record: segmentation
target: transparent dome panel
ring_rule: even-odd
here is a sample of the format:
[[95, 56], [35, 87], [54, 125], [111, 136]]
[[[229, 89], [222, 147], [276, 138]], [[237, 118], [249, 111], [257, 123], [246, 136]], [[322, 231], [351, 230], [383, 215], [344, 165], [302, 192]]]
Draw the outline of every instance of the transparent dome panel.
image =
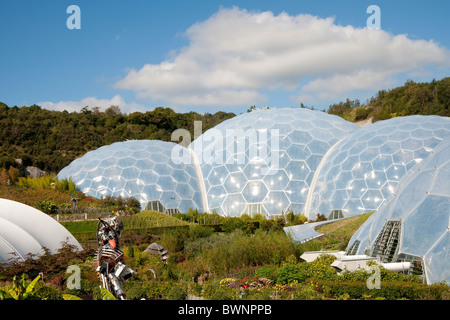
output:
[[450, 185], [450, 139], [445, 139], [431, 153], [428, 157], [414, 166], [401, 177], [395, 190], [378, 209], [360, 228], [350, 239], [348, 248], [357, 240], [365, 244], [364, 252], [378, 257], [380, 252], [384, 251], [389, 241], [377, 242], [378, 237], [382, 237], [383, 231], [391, 224], [400, 222], [400, 230], [397, 249], [392, 255], [387, 257], [388, 262], [397, 262], [406, 259], [420, 260], [423, 265], [424, 279], [429, 284], [444, 281], [450, 282], [450, 274], [447, 270], [450, 250], [449, 244], [450, 216], [450, 197], [448, 193]]
[[404, 227], [405, 236], [403, 237], [402, 248], [402, 252], [413, 252], [418, 255], [424, 255], [437, 240], [446, 232], [449, 225], [449, 218], [450, 198], [433, 195], [429, 195], [426, 199], [422, 201], [418, 207], [409, 213], [408, 218], [405, 222]]
[[[319, 173], [311, 196], [312, 200], [307, 215], [312, 219], [318, 210], [333, 210], [338, 206], [342, 205], [343, 199], [335, 199], [339, 204], [325, 200], [330, 205], [322, 205], [324, 197], [319, 194], [325, 190], [347, 190], [346, 200], [354, 199], [347, 202], [346, 214], [356, 215], [376, 209], [391, 195], [395, 193], [398, 181], [415, 165], [427, 159], [439, 144], [436, 143], [450, 138], [450, 118], [435, 116], [409, 116], [394, 118], [378, 122], [355, 131], [336, 144], [325, 160]], [[361, 199], [361, 206], [359, 211], [355, 211], [354, 200]], [[377, 190], [377, 192], [365, 193], [369, 190]], [[330, 212], [320, 212], [326, 215]], [[352, 174], [353, 180], [348, 174]], [[326, 189], [322, 186], [326, 184]], [[376, 193], [377, 197], [372, 196]]]
[[[193, 159], [187, 159], [185, 155], [191, 156], [189, 150], [173, 143], [154, 140], [140, 140], [114, 143], [97, 149], [72, 162], [58, 174], [58, 178], [71, 178], [80, 190], [94, 197], [110, 196], [135, 197], [141, 204], [141, 209], [145, 209], [150, 201], [160, 201], [162, 206], [152, 206], [158, 209], [163, 207], [176, 210], [166, 213], [184, 212], [187, 207], [203, 211], [208, 208], [203, 208], [203, 196], [201, 192], [200, 182]], [[172, 159], [174, 155], [182, 154], [181, 158]], [[183, 200], [183, 208], [178, 207]]]
[[[298, 108], [287, 108], [285, 109], [272, 109], [247, 113], [222, 122], [214, 128], [209, 130], [192, 142], [189, 147], [200, 161], [208, 203], [217, 203], [218, 195], [210, 193], [213, 187], [223, 185], [226, 192], [241, 195], [245, 202], [242, 206], [236, 204], [232, 207], [233, 200], [224, 201], [221, 205], [220, 211], [225, 215], [235, 216], [241, 214], [241, 208], [245, 205], [263, 202], [268, 215], [279, 215], [291, 205], [295, 204], [295, 209], [303, 213], [306, 199], [304, 188], [305, 184], [309, 187], [324, 155], [331, 147], [335, 143], [360, 127], [341, 118], [321, 112]], [[224, 161], [220, 164], [210, 155], [213, 150], [215, 155], [222, 153]], [[281, 203], [273, 200], [270, 191], [276, 191], [280, 193]], [[298, 181], [298, 184], [292, 184], [290, 189], [286, 188], [291, 181]], [[261, 186], [259, 194], [256, 190], [256, 185]], [[229, 212], [232, 208], [240, 212]], [[293, 190], [297, 186], [302, 189]]]
[[450, 268], [447, 267], [450, 265], [450, 233], [448, 230], [437, 243], [425, 256], [425, 263], [428, 267], [426, 270], [426, 275], [428, 283], [437, 283], [445, 280], [448, 282], [450, 278]]

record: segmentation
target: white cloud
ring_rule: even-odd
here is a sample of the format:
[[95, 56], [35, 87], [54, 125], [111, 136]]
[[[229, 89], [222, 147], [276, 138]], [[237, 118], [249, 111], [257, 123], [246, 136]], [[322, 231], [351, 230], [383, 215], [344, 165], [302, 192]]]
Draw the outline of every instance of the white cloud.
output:
[[[115, 84], [116, 88], [135, 91], [138, 97], [177, 105], [218, 106], [251, 105], [265, 102], [268, 91], [280, 89], [297, 92], [297, 96], [307, 96], [313, 99], [322, 99], [327, 96], [338, 95], [354, 90], [378, 89], [387, 83], [391, 83], [397, 74], [410, 73], [429, 67], [450, 67], [450, 56], [448, 50], [431, 41], [409, 39], [406, 35], [392, 35], [385, 31], [336, 25], [333, 18], [321, 18], [304, 14], [293, 16], [283, 13], [275, 15], [271, 12], [250, 12], [236, 8], [220, 10], [207, 20], [191, 26], [186, 32], [190, 44], [178, 52], [170, 59], [157, 64], [147, 64], [138, 70], [130, 70], [126, 76]], [[307, 82], [302, 88], [301, 81]]]
[[329, 77], [322, 77], [311, 81], [301, 88], [301, 93], [292, 100], [303, 102], [309, 104], [313, 104], [319, 101], [334, 101], [336, 102], [346, 98], [357, 98], [355, 97], [350, 97], [346, 94], [349, 92], [367, 92], [376, 89], [376, 90], [395, 85], [395, 81], [392, 73], [388, 70], [379, 70], [375, 71], [367, 69], [361, 69], [351, 73], [346, 73], [330, 75]]
[[148, 111], [149, 109], [139, 104], [135, 103], [129, 103], [125, 102], [123, 98], [119, 95], [115, 95], [112, 99], [99, 99], [95, 97], [88, 97], [83, 99], [79, 101], [64, 101], [56, 102], [46, 101], [36, 103], [44, 109], [59, 111], [78, 112], [83, 108], [87, 106], [90, 108], [97, 107], [102, 111], [113, 105], [119, 106], [123, 113], [130, 113], [136, 111]]

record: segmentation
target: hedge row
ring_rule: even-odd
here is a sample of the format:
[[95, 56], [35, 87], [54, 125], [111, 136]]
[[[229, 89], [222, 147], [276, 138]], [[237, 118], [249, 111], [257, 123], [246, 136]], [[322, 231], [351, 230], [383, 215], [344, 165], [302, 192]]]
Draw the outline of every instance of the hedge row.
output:
[[328, 281], [311, 278], [306, 281], [317, 291], [332, 297], [346, 297], [350, 299], [379, 299], [396, 300], [400, 299], [417, 300], [450, 300], [450, 287], [444, 284], [435, 284], [429, 285], [422, 283], [391, 281], [381, 281], [379, 290], [376, 288], [370, 289], [365, 281]]
[[[174, 226], [160, 227], [140, 228], [128, 229], [124, 229], [122, 237], [137, 235], [143, 235], [148, 233], [153, 234], [161, 234], [165, 231], [172, 229], [189, 229], [189, 225], [185, 225], [181, 226]], [[87, 231], [83, 232], [72, 232], [72, 235], [80, 242], [85, 242], [89, 241], [96, 240], [96, 231]]]

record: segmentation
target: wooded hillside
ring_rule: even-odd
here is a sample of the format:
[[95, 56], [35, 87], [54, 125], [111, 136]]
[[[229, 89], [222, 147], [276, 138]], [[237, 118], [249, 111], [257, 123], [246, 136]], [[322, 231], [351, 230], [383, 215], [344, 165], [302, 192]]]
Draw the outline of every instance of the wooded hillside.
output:
[[[202, 121], [203, 132], [225, 120], [234, 117], [235, 113], [218, 112], [214, 114], [207, 113], [202, 115], [195, 112], [177, 113], [169, 108], [159, 107], [144, 113], [138, 112], [123, 114], [117, 106], [111, 106], [102, 112], [96, 107], [85, 107], [80, 112], [54, 111], [43, 109], [39, 106], [9, 107], [0, 101], [0, 167], [11, 173], [11, 167], [19, 169], [26, 166], [35, 166], [48, 172], [56, 173], [76, 158], [101, 146], [120, 141], [135, 139], [157, 139], [170, 142], [172, 131], [182, 128], [189, 130], [193, 138], [194, 121]], [[441, 80], [428, 83], [416, 83], [408, 80], [403, 86], [388, 90], [381, 90], [364, 104], [357, 100], [348, 100], [331, 105], [327, 113], [338, 115], [350, 121], [359, 121], [371, 118], [373, 122], [399, 116], [406, 116], [416, 114], [450, 116], [450, 76]], [[14, 159], [21, 159], [22, 164], [18, 164]], [[256, 108], [252, 106], [248, 111]]]
[[403, 86], [388, 90], [380, 90], [376, 96], [371, 98], [366, 104], [362, 104], [359, 100], [348, 100], [329, 106], [328, 113], [338, 115], [350, 121], [360, 121], [365, 119], [372, 118], [373, 122], [399, 116], [420, 115], [431, 115], [450, 116], [450, 76], [438, 81], [434, 80], [429, 83], [417, 83], [409, 80]]
[[[194, 121], [202, 121], [202, 127], [204, 131], [231, 117], [236, 115], [232, 113], [218, 112], [213, 115], [208, 113], [202, 115], [194, 112], [186, 113], [176, 113], [172, 109], [159, 107], [145, 113], [135, 112], [127, 115], [122, 113], [117, 106], [112, 106], [103, 112], [96, 108], [85, 107], [80, 112], [54, 111], [43, 109], [39, 106], [10, 107], [0, 102], [0, 168], [8, 169], [12, 166], [17, 168], [27, 166], [35, 166], [43, 170], [56, 173], [76, 158], [89, 151], [115, 142], [136, 139], [155, 139], [170, 141], [172, 132], [180, 127], [189, 130], [193, 136]], [[21, 159], [22, 164], [17, 163], [15, 159]]]

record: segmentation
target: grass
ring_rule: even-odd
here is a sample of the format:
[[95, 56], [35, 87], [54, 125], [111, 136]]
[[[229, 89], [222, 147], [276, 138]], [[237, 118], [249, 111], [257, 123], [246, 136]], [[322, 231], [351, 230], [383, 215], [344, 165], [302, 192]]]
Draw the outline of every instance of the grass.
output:
[[[143, 232], [148, 232], [148, 229], [161, 228], [179, 226], [188, 226], [192, 224], [182, 221], [182, 220], [157, 211], [144, 210], [134, 215], [120, 217], [120, 219], [124, 225], [124, 233], [129, 234], [140, 234]], [[73, 221], [60, 222], [79, 242], [88, 242], [96, 238], [96, 232], [98, 224], [98, 220]]]
[[364, 214], [336, 221], [325, 225], [316, 229], [316, 231], [324, 234], [321, 237], [314, 239], [302, 244], [302, 250], [305, 251], [332, 250], [345, 250], [349, 241], [353, 235], [359, 228], [373, 213]]
[[144, 210], [134, 215], [122, 218], [123, 223], [125, 229], [144, 228], [149, 228], [171, 226], [189, 225], [191, 224], [182, 220], [157, 211], [148, 210]]
[[59, 205], [65, 204], [70, 205], [70, 194], [62, 191], [50, 189], [39, 189], [25, 188], [18, 186], [8, 186], [0, 185], [0, 198], [16, 201], [37, 208], [36, 205], [39, 201], [46, 200], [50, 200]]
[[316, 229], [317, 231], [326, 235], [331, 235], [347, 237], [350, 239], [351, 237], [357, 230], [373, 213], [368, 213], [336, 221], [337, 222], [330, 223]]
[[[317, 231], [325, 235], [307, 242], [303, 244], [304, 251], [327, 250], [344, 250], [352, 236], [361, 225], [369, 218], [372, 213], [369, 213], [349, 218], [330, 223], [317, 229]], [[145, 210], [131, 216], [125, 216], [120, 218], [124, 225], [124, 229], [129, 233], [133, 233], [133, 230], [151, 228], [197, 225], [196, 223], [190, 223], [157, 211]], [[64, 227], [75, 236], [80, 233], [88, 233], [97, 231], [97, 220], [91, 220], [89, 221], [84, 221], [60, 222]]]
[[87, 220], [85, 221], [75, 221], [61, 222], [61, 223], [70, 233], [87, 232], [96, 231], [97, 229], [98, 220]]

